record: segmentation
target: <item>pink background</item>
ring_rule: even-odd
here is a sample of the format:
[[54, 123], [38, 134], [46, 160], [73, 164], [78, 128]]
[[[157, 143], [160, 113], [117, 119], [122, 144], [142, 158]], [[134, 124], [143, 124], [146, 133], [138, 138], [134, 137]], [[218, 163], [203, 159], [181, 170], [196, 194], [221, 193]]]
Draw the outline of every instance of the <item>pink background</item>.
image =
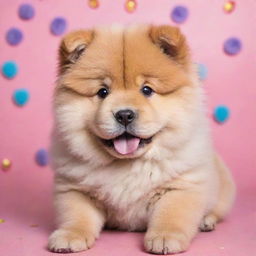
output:
[[[27, 0], [26, 3], [32, 3], [37, 13], [31, 21], [21, 21], [17, 14], [19, 4], [25, 2], [18, 0], [0, 0], [0, 65], [8, 60], [15, 60], [19, 67], [19, 74], [11, 81], [0, 75], [0, 160], [7, 158], [12, 159], [12, 167], [7, 171], [0, 170], [0, 217], [6, 221], [0, 225], [0, 255], [16, 256], [51, 255], [45, 248], [48, 236], [53, 228], [53, 214], [51, 202], [52, 174], [50, 168], [37, 166], [34, 159], [35, 152], [40, 148], [47, 148], [49, 144], [49, 135], [52, 123], [51, 110], [52, 94], [56, 77], [56, 51], [61, 37], [51, 35], [49, 28], [51, 20], [59, 15], [65, 17], [68, 23], [67, 32], [79, 28], [85, 28], [101, 24], [141, 22], [174, 24], [170, 19], [170, 12], [175, 5], [180, 4], [187, 6], [190, 14], [186, 22], [179, 26], [186, 35], [191, 46], [194, 61], [205, 64], [208, 68], [208, 77], [204, 82], [208, 98], [208, 106], [215, 145], [233, 172], [238, 188], [237, 200], [233, 211], [226, 221], [220, 224], [215, 232], [199, 235], [194, 241], [186, 255], [208, 256], [215, 255], [225, 256], [248, 255], [256, 255], [256, 141], [255, 137], [256, 123], [256, 91], [255, 87], [256, 75], [256, 0], [238, 0], [234, 13], [226, 14], [223, 10], [224, 1], [218, 0], [207, 1], [203, 0], [138, 0], [138, 7], [134, 13], [127, 13], [124, 8], [125, 1], [101, 0], [99, 9], [90, 9], [85, 0]], [[94, 248], [85, 253], [89, 255], [146, 255], [142, 250], [142, 234], [120, 232], [104, 232]], [[223, 43], [228, 37], [238, 37], [243, 43], [242, 51], [236, 56], [225, 55], [223, 51]], [[220, 104], [226, 104], [231, 109], [231, 118], [225, 123], [220, 125], [213, 121], [212, 114], [214, 107]], [[32, 97], [25, 107], [16, 107], [12, 101], [13, 91], [18, 88], [28, 88]], [[24, 37], [22, 43], [17, 46], [10, 46], [6, 43], [5, 34], [10, 27], [16, 27], [22, 30]], [[34, 223], [38, 227], [31, 227]]]

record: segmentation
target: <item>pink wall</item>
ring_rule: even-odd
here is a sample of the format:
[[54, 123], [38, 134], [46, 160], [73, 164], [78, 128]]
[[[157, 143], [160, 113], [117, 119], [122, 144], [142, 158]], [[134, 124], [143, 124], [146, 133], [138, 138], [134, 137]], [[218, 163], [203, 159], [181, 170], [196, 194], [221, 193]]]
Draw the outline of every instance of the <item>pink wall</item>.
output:
[[[49, 33], [49, 26], [52, 19], [57, 16], [64, 16], [68, 23], [67, 32], [78, 28], [85, 28], [101, 24], [143, 22], [174, 24], [170, 18], [170, 12], [177, 3], [188, 7], [190, 14], [186, 22], [180, 26], [182, 30], [187, 36], [191, 46], [194, 61], [205, 64], [209, 71], [208, 77], [204, 83], [208, 97], [209, 116], [213, 130], [213, 136], [216, 147], [231, 168], [233, 172], [240, 189], [256, 186], [256, 140], [255, 136], [256, 124], [256, 91], [255, 87], [256, 75], [256, 27], [255, 8], [256, 2], [252, 0], [239, 0], [233, 13], [227, 14], [221, 9], [224, 1], [186, 0], [138, 0], [138, 8], [132, 15], [124, 10], [124, 1], [101, 0], [99, 9], [89, 9], [86, 0], [56, 0], [26, 1], [34, 6], [36, 13], [34, 18], [29, 21], [23, 21], [17, 16], [18, 5], [24, 1], [16, 0], [0, 0], [0, 65], [8, 60], [15, 60], [19, 67], [19, 73], [13, 80], [7, 80], [0, 74], [0, 160], [8, 158], [12, 160], [12, 167], [7, 171], [0, 170], [0, 208], [9, 210], [9, 215], [32, 198], [49, 202], [49, 195], [52, 173], [48, 167], [39, 167], [34, 160], [35, 152], [40, 148], [47, 148], [49, 144], [49, 135], [52, 123], [51, 112], [52, 94], [56, 77], [56, 52], [60, 38]], [[241, 52], [235, 56], [229, 56], [224, 53], [222, 48], [225, 40], [235, 35], [242, 41], [243, 47]], [[231, 118], [225, 123], [220, 125], [213, 121], [212, 114], [214, 107], [220, 104], [226, 104], [231, 109]], [[26, 88], [30, 91], [31, 99], [25, 107], [17, 107], [12, 100], [12, 93], [17, 88]], [[20, 28], [24, 36], [23, 41], [17, 46], [10, 46], [6, 43], [5, 36], [6, 31], [13, 26]]]

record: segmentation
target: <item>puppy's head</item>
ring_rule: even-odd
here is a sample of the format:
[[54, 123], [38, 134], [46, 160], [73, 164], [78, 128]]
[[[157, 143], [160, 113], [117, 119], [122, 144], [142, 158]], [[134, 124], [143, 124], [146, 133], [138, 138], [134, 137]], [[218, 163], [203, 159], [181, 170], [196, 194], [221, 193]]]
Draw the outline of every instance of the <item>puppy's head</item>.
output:
[[153, 145], [166, 144], [170, 147], [175, 146], [187, 137], [191, 129], [193, 116], [197, 109], [198, 95], [197, 87], [192, 77], [194, 73], [191, 69], [191, 65], [188, 48], [184, 37], [177, 28], [166, 26], [142, 26], [123, 29], [115, 27], [108, 28], [74, 32], [66, 36], [61, 43], [59, 54], [60, 62], [58, 83], [55, 95], [56, 122], [59, 131], [71, 152], [85, 159], [118, 158], [131, 158], [138, 157], [147, 152]]

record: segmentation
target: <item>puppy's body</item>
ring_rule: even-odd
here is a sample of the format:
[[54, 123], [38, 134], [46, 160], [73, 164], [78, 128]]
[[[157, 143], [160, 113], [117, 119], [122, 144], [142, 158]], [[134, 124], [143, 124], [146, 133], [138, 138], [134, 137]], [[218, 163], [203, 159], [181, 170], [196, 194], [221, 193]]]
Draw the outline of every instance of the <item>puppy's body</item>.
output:
[[[181, 149], [170, 152], [165, 146], [166, 141], [159, 141], [161, 145], [153, 145], [149, 152], [142, 157], [131, 161], [127, 160], [116, 160], [105, 166], [100, 164], [98, 159], [95, 158], [93, 165], [99, 162], [99, 166], [93, 166], [86, 163], [80, 162], [67, 155], [62, 159], [64, 163], [69, 162], [57, 170], [60, 172], [56, 189], [63, 191], [67, 191], [72, 189], [82, 191], [89, 195], [106, 207], [107, 219], [107, 224], [114, 227], [131, 230], [142, 230], [146, 228], [151, 209], [150, 205], [159, 198], [159, 193], [162, 194], [171, 189], [190, 187], [194, 182], [202, 182], [203, 192], [208, 194], [209, 198], [207, 208], [211, 208], [217, 199], [216, 189], [218, 185], [218, 177], [215, 171], [213, 155], [209, 153], [209, 148], [198, 138], [203, 135], [199, 134], [193, 140], [189, 141], [185, 149]], [[68, 183], [66, 179], [62, 180], [62, 176], [70, 178]], [[184, 169], [187, 170], [183, 175]], [[202, 149], [197, 151], [198, 147]]]
[[[165, 26], [161, 27], [140, 26], [123, 29], [114, 28], [74, 32], [65, 38], [61, 46], [61, 56], [60, 76], [55, 96], [56, 125], [54, 131], [52, 152], [54, 160], [55, 178], [55, 198], [59, 228], [51, 235], [49, 244], [50, 250], [62, 252], [86, 250], [91, 247], [103, 226], [127, 230], [147, 230], [145, 241], [146, 250], [153, 253], [172, 253], [185, 251], [199, 227], [205, 231], [213, 229], [217, 221], [223, 218], [231, 207], [234, 196], [234, 185], [227, 169], [213, 150], [204, 111], [203, 94], [197, 78], [196, 71], [191, 63], [187, 46], [184, 38], [177, 29]], [[125, 124], [117, 118], [118, 111], [128, 109], [134, 113], [133, 120]], [[153, 95], [142, 94], [145, 86], [153, 88]], [[108, 89], [108, 95], [102, 99], [99, 91], [103, 87]]]

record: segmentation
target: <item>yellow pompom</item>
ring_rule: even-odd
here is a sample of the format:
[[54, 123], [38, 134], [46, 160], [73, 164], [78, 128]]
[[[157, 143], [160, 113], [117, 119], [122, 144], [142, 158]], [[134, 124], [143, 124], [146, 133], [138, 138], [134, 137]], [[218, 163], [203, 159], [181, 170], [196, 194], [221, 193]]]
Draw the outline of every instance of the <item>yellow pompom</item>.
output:
[[99, 7], [99, 1], [97, 0], [88, 0], [88, 3], [89, 7], [95, 9]]
[[11, 165], [11, 161], [10, 160], [6, 158], [7, 159], [3, 159], [2, 162], [2, 168], [5, 170], [9, 169]]
[[224, 11], [228, 13], [230, 13], [234, 11], [235, 7], [235, 2], [233, 1], [227, 1], [224, 5]]
[[125, 4], [125, 7], [128, 12], [132, 12], [136, 9], [137, 5], [136, 1], [134, 0], [127, 0]]

